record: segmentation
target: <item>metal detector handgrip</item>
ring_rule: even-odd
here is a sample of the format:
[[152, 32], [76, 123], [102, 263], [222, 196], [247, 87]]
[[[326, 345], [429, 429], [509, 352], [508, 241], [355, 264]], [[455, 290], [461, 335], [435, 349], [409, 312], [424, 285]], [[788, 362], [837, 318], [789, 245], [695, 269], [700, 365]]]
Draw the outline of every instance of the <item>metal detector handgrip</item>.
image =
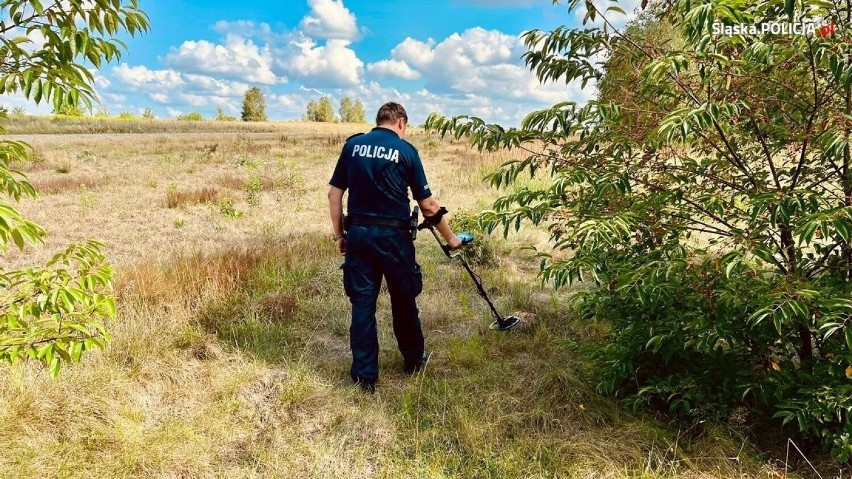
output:
[[[456, 258], [460, 253], [453, 254], [449, 246], [449, 245], [442, 243], [440, 238], [435, 230], [434, 226], [426, 221], [417, 226], [417, 230], [429, 229], [443, 251], [448, 258]], [[456, 234], [458, 235], [462, 241], [462, 246], [466, 245], [473, 241], [473, 235], [465, 232], [461, 232]]]

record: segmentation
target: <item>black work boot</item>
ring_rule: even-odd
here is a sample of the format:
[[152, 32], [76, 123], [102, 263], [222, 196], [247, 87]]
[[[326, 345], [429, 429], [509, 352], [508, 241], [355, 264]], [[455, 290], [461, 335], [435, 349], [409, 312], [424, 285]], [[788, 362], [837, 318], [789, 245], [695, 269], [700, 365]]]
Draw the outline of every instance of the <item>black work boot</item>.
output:
[[418, 373], [424, 369], [429, 360], [431, 353], [426, 351], [424, 351], [421, 357], [418, 362], [412, 363], [405, 363], [404, 368], [404, 372], [410, 375]]
[[367, 394], [375, 394], [375, 381], [368, 381], [358, 377], [354, 375], [351, 375], [353, 382], [357, 385]]

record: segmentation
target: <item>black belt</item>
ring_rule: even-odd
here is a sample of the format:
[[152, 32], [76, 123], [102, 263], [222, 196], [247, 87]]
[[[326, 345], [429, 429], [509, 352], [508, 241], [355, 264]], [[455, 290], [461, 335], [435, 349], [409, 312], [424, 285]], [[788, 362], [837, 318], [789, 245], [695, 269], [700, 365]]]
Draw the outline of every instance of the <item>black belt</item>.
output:
[[411, 222], [408, 220], [401, 220], [388, 218], [364, 216], [357, 216], [359, 217], [351, 216], [349, 219], [351, 225], [356, 226], [368, 226], [370, 225], [387, 226], [407, 230], [411, 229]]

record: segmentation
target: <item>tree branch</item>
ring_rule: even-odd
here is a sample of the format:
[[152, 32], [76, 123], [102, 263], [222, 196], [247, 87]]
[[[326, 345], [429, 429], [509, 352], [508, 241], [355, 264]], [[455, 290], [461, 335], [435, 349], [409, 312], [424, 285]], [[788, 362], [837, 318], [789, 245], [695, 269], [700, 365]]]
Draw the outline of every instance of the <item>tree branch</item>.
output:
[[792, 177], [789, 190], [795, 189], [802, 170], [805, 164], [807, 149], [809, 145], [810, 136], [813, 124], [817, 111], [820, 107], [818, 81], [816, 73], [816, 66], [814, 62], [812, 43], [809, 37], [807, 37], [809, 49], [809, 62], [811, 67], [813, 86], [814, 102], [803, 138], [801, 151], [799, 161]]

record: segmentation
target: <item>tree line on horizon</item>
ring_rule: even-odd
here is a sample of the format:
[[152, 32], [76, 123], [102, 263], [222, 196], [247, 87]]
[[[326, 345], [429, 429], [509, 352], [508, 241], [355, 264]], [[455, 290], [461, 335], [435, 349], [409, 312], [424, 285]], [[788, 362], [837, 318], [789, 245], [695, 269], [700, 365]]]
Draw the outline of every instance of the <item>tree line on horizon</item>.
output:
[[[364, 106], [360, 99], [344, 96], [340, 101], [336, 111], [329, 96], [323, 96], [318, 99], [309, 101], [302, 117], [302, 121], [323, 122], [366, 123], [366, 114]], [[254, 86], [244, 92], [240, 120], [246, 122], [262, 122], [268, 120], [264, 95], [260, 88]], [[52, 113], [57, 116], [72, 117], [76, 118], [85, 116], [85, 110], [81, 105], [68, 102], [53, 107]], [[200, 121], [204, 119], [203, 115], [195, 110], [175, 116], [176, 120], [195, 121]], [[237, 121], [236, 117], [227, 114], [220, 104], [211, 120], [217, 121]], [[22, 107], [11, 108], [4, 106], [0, 106], [0, 112], [17, 116], [25, 115], [27, 111]], [[92, 115], [96, 117], [112, 117], [111, 113], [105, 105], [99, 105]], [[120, 119], [136, 119], [140, 117], [130, 111], [122, 111], [116, 117]], [[157, 118], [151, 108], [145, 108], [140, 118], [151, 120]]]

